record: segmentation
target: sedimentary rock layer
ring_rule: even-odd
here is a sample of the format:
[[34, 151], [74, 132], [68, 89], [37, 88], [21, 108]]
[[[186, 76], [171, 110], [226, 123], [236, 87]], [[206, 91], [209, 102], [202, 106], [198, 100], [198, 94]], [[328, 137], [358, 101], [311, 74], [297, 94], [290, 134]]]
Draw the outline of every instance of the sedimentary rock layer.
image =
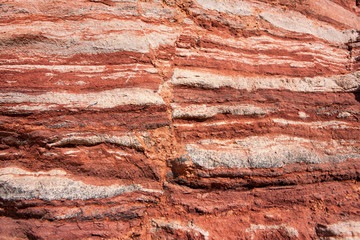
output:
[[0, 3], [0, 238], [5, 239], [356, 239], [360, 237], [360, 188], [357, 182], [360, 177], [360, 106], [359, 102], [360, 64], [360, 9], [356, 0], [278, 0], [90, 0], [48, 1], [11, 0]]

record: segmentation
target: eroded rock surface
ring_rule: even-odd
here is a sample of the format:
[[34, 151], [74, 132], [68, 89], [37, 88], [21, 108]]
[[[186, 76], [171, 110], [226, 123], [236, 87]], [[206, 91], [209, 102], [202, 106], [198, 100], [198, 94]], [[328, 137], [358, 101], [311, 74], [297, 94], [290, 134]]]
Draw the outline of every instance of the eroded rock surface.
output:
[[360, 239], [360, 127], [360, 70], [360, 9], [355, 0], [86, 0], [51, 1], [9, 0], [0, 3], [0, 239]]

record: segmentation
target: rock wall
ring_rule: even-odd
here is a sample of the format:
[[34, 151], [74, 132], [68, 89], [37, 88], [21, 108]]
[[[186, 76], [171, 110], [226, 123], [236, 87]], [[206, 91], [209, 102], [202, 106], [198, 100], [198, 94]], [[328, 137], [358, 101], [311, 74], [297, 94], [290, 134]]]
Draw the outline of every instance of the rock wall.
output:
[[360, 130], [360, 96], [359, 92], [360, 72], [360, 10], [356, 0], [77, 0], [1, 0], [0, 8], [0, 239], [360, 239]]

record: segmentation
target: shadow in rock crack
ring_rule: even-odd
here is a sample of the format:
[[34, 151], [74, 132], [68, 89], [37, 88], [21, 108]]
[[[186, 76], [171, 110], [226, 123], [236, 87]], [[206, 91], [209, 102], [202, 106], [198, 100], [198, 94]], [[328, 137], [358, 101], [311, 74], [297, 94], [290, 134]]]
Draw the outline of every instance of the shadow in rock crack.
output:
[[360, 85], [353, 93], [355, 97], [355, 100], [360, 103]]

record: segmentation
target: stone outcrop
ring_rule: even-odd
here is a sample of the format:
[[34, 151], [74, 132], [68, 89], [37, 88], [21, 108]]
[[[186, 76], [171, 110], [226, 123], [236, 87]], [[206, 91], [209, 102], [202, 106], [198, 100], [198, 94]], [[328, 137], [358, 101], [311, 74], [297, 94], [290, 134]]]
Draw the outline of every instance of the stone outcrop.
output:
[[360, 238], [360, 135], [360, 70], [360, 7], [355, 0], [86, 0], [51, 1], [7, 0], [0, 5], [0, 239], [356, 239]]

